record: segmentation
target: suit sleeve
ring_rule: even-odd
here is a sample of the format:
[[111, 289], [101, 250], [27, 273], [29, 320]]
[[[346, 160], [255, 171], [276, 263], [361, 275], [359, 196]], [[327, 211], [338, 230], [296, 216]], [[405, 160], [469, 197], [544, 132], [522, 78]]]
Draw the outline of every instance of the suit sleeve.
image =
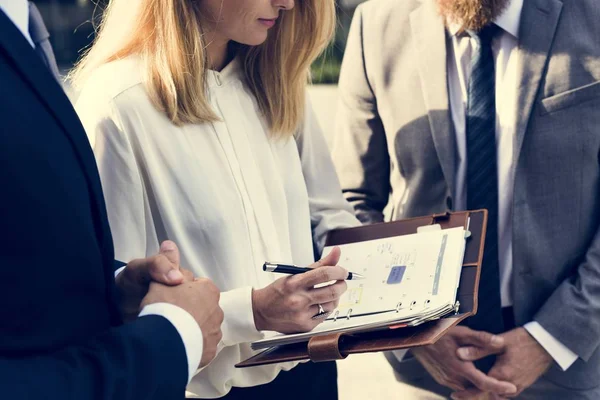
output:
[[534, 318], [549, 334], [585, 361], [589, 360], [600, 344], [600, 283], [600, 229], [591, 244], [582, 263], [575, 269], [575, 273], [562, 282], [538, 311]]
[[333, 152], [333, 160], [338, 172], [342, 189], [347, 200], [354, 206], [357, 217], [364, 223], [382, 222], [384, 218], [383, 211], [389, 199], [390, 191], [389, 175], [390, 165], [385, 132], [377, 108], [376, 98], [366, 72], [364, 48], [362, 8], [359, 6], [355, 13], [351, 26], [341, 70], [338, 89], [339, 96]]
[[0, 357], [0, 392], [3, 398], [15, 400], [48, 398], [66, 400], [137, 400], [183, 398], [188, 374], [186, 356], [183, 343], [174, 327], [165, 318], [157, 316], [146, 316], [126, 325], [109, 330], [82, 344], [65, 348], [54, 353], [28, 357]]

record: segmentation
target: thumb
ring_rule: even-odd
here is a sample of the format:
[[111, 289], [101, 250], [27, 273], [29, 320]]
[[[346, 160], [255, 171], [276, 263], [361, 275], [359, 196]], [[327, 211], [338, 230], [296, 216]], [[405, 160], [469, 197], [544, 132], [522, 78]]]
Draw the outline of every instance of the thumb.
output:
[[464, 361], [475, 361], [494, 354], [500, 354], [504, 352], [505, 348], [505, 342], [503, 337], [486, 332], [478, 331], [473, 331], [469, 338], [464, 338], [466, 342], [471, 342], [458, 348], [456, 352], [458, 358]]
[[341, 251], [339, 247], [338, 248], [337, 246], [332, 249], [330, 253], [316, 262], [310, 267], [315, 268], [317, 268], [325, 266], [336, 266], [339, 261], [341, 255]]
[[180, 262], [180, 255], [179, 250], [176, 244], [173, 241], [167, 240], [161, 243], [159, 253], [165, 256], [171, 263], [175, 265], [179, 268]]
[[458, 358], [463, 361], [474, 361], [482, 359], [491, 355], [504, 353], [502, 349], [487, 348], [483, 348], [471, 346], [465, 346], [457, 349], [456, 353]]
[[505, 340], [503, 336], [484, 331], [473, 330], [468, 328], [464, 328], [464, 330], [461, 330], [458, 338], [458, 343], [462, 346], [472, 346], [476, 347], [503, 350], [505, 346]]
[[[169, 240], [162, 242], [159, 252], [160, 255], [164, 256], [169, 263], [164, 263], [162, 268], [159, 268], [164, 277], [164, 279], [167, 281], [163, 283], [180, 284], [184, 277], [180, 270], [180, 254], [177, 245], [173, 242]], [[159, 279], [158, 282], [163, 281]]]

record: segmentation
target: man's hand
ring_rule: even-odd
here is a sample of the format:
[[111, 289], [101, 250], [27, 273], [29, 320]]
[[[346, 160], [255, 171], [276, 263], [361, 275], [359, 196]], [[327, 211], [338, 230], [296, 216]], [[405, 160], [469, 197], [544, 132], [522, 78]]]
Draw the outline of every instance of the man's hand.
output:
[[144, 298], [141, 304], [142, 308], [147, 305], [157, 303], [168, 303], [179, 307], [191, 314], [198, 324], [202, 332], [203, 338], [203, 354], [199, 367], [204, 367], [213, 360], [217, 352], [217, 347], [222, 337], [221, 325], [225, 316], [219, 305], [220, 293], [219, 289], [210, 280], [206, 279], [197, 278], [191, 281], [186, 281], [182, 284], [177, 286], [168, 286], [154, 282], [150, 283], [150, 287], [148, 293]]
[[515, 393], [517, 389], [515, 385], [503, 379], [489, 376], [477, 369], [471, 360], [462, 360], [457, 357], [457, 349], [462, 346], [468, 346], [485, 349], [488, 354], [501, 354], [505, 348], [505, 343], [502, 337], [481, 331], [475, 331], [463, 326], [457, 326], [433, 345], [411, 349], [414, 355], [438, 383], [457, 391], [461, 391], [474, 386], [484, 392], [490, 392], [502, 395]]
[[120, 307], [124, 320], [129, 321], [134, 320], [138, 315], [140, 311], [140, 304], [142, 300], [146, 295], [151, 282], [156, 282], [168, 285], [178, 285], [184, 282], [184, 272], [189, 280], [193, 279], [191, 273], [180, 270], [179, 261], [179, 251], [176, 245], [171, 241], [165, 241], [161, 245], [159, 254], [148, 258], [134, 260], [128, 263], [124, 270], [120, 272], [115, 281], [116, 283]]
[[[523, 328], [517, 328], [500, 335], [504, 340], [506, 348], [504, 352], [498, 356], [495, 363], [488, 376], [499, 380], [511, 382], [518, 388], [516, 392], [504, 397], [516, 397], [525, 389], [531, 385], [552, 366], [553, 359], [535, 339]], [[466, 361], [474, 361], [485, 357], [491, 354], [488, 350], [475, 345], [459, 348], [456, 353], [460, 359]], [[454, 393], [451, 398], [458, 400], [478, 398], [486, 391], [472, 388]]]

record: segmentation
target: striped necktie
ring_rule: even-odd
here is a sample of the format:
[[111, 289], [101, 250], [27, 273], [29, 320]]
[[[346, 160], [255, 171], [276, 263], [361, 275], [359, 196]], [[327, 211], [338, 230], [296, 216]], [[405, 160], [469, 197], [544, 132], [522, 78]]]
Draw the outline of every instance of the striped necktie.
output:
[[33, 2], [29, 2], [29, 30], [30, 36], [35, 46], [35, 50], [51, 73], [59, 83], [62, 81], [60, 75], [56, 62], [56, 61], [49, 39], [50, 36], [39, 11]]
[[467, 325], [473, 329], [497, 333], [504, 331], [501, 306], [498, 249], [498, 188], [495, 121], [496, 114], [495, 99], [495, 76], [494, 59], [491, 45], [492, 39], [498, 28], [494, 25], [489, 25], [477, 33], [470, 33], [477, 43], [472, 54], [466, 115], [467, 173], [467, 209], [480, 209], [484, 208], [488, 210], [488, 221], [483, 260], [479, 286], [478, 314], [467, 321]]

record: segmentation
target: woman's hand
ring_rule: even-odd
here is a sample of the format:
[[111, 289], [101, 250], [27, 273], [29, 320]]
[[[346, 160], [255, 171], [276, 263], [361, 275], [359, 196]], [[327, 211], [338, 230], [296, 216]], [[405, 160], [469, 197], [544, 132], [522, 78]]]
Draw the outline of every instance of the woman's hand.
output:
[[[259, 330], [267, 330], [285, 333], [294, 333], [310, 331], [323, 321], [338, 305], [341, 295], [346, 291], [347, 287], [345, 280], [348, 275], [348, 271], [336, 265], [340, 257], [340, 250], [337, 246], [326, 257], [311, 265], [314, 271], [284, 277], [279, 279], [263, 289], [254, 290], [252, 296], [255, 326]], [[312, 318], [320, 312], [319, 303], [327, 314], [315, 319]], [[335, 280], [335, 283], [324, 287], [314, 288], [318, 285]]]

